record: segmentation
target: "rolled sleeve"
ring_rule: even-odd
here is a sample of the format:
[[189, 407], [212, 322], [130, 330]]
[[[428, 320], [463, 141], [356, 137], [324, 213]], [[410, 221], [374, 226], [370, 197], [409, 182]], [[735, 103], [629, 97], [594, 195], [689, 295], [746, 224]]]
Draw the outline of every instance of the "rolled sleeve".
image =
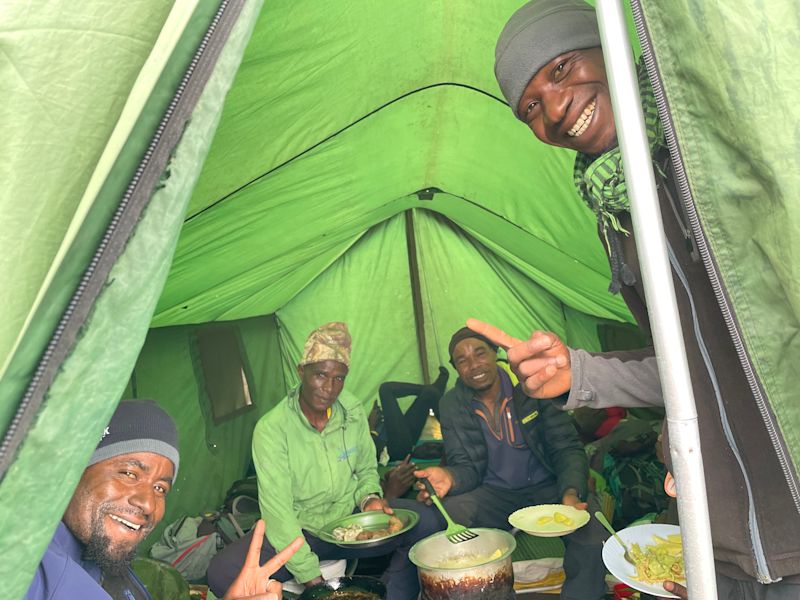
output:
[[580, 407], [587, 407], [597, 409], [609, 407], [663, 407], [664, 403], [654, 349], [650, 347], [641, 350], [592, 354], [580, 349], [569, 349], [572, 374], [572, 385], [566, 402], [554, 402], [554, 405], [563, 410], [573, 410]]

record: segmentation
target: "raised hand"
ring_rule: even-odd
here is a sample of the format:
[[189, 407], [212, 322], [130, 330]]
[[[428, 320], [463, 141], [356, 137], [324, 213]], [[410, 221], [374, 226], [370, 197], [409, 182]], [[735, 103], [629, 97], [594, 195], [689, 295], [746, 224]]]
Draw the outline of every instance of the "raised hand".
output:
[[[427, 478], [439, 498], [444, 498], [453, 486], [453, 478], [450, 472], [446, 468], [434, 466], [414, 472], [414, 476], [418, 478]], [[419, 490], [417, 500], [427, 504], [431, 504], [430, 496], [426, 490], [423, 483], [419, 482], [414, 486]]]
[[562, 498], [562, 504], [572, 506], [579, 510], [588, 510], [588, 503], [581, 501], [576, 491], [576, 490], [570, 488], [565, 491]]
[[410, 454], [406, 456], [405, 460], [391, 470], [387, 472], [383, 483], [384, 497], [388, 499], [401, 497], [411, 487], [415, 480], [414, 473], [416, 469], [416, 465], [410, 462]]
[[466, 324], [470, 329], [482, 335], [507, 351], [510, 366], [517, 376], [524, 391], [529, 397], [543, 399], [554, 398], [569, 391], [572, 382], [569, 350], [557, 335], [548, 332], [534, 331], [528, 340], [522, 341], [491, 325], [475, 319], [468, 319]]
[[240, 599], [255, 600], [282, 600], [282, 587], [280, 582], [269, 579], [271, 575], [281, 568], [302, 545], [305, 539], [298, 537], [284, 549], [262, 566], [260, 564], [260, 553], [264, 539], [265, 523], [260, 518], [255, 525], [252, 540], [242, 569], [224, 596], [223, 600], [236, 600]]

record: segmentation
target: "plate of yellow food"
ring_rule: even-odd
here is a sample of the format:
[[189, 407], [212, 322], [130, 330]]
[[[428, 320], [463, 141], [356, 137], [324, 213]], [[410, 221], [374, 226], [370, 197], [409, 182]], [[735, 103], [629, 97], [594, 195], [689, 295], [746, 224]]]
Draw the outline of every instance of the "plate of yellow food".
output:
[[511, 514], [508, 519], [511, 525], [531, 535], [542, 537], [556, 537], [566, 535], [585, 525], [590, 519], [589, 513], [584, 510], [578, 510], [572, 506], [561, 504], [543, 504], [520, 509]]
[[611, 574], [636, 590], [660, 597], [669, 598], [679, 598], [664, 590], [663, 581], [670, 580], [685, 585], [685, 574], [679, 526], [662, 524], [647, 524], [630, 527], [619, 531], [618, 535], [628, 547], [635, 566], [624, 559], [624, 549], [614, 537], [610, 537], [604, 544], [602, 555], [604, 563]]

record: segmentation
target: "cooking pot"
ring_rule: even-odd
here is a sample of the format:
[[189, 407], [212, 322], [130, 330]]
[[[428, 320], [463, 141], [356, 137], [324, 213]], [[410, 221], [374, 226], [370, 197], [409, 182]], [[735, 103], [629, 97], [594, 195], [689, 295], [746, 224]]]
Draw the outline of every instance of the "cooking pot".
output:
[[453, 544], [447, 538], [445, 532], [434, 534], [416, 543], [409, 552], [409, 558], [418, 568], [423, 600], [508, 600], [514, 597], [512, 561], [511, 556], [516, 546], [515, 538], [506, 531], [484, 528], [469, 528], [479, 535], [471, 540]]
[[322, 600], [328, 598], [346, 600], [366, 600], [365, 596], [372, 594], [371, 598], [376, 597], [382, 600], [386, 598], [386, 587], [383, 582], [376, 578], [363, 576], [350, 576], [330, 579], [305, 589], [298, 600]]

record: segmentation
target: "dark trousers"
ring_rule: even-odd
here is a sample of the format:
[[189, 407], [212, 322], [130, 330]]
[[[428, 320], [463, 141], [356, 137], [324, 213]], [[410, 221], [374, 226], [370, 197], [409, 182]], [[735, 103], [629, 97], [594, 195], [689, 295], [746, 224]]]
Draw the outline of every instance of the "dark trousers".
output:
[[[487, 527], [507, 530], [511, 528], [507, 517], [514, 511], [527, 506], [561, 502], [556, 485], [550, 481], [543, 484], [516, 490], [509, 490], [483, 485], [466, 493], [445, 497], [443, 501], [445, 508], [453, 520], [469, 527]], [[593, 517], [585, 526], [562, 538], [565, 545], [564, 569], [566, 578], [560, 597], [565, 600], [599, 600], [605, 597], [605, 567], [602, 560], [602, 543], [609, 536]], [[589, 513], [599, 510], [599, 506], [594, 498], [590, 498]]]
[[[379, 395], [387, 440], [387, 450], [391, 460], [403, 460], [411, 451], [418, 440], [431, 409], [438, 416], [439, 402], [444, 392], [449, 373], [443, 367], [436, 381], [431, 385], [397, 382], [385, 382], [379, 388]], [[404, 414], [399, 407], [398, 399], [409, 396], [416, 396], [410, 407]]]
[[717, 593], [719, 600], [797, 600], [800, 596], [800, 584], [794, 583], [781, 582], [770, 584], [761, 584], [754, 580], [746, 581], [740, 581], [721, 575], [717, 573]]
[[[343, 548], [324, 541], [306, 531], [303, 534], [312, 551], [322, 560], [357, 559], [393, 554], [389, 566], [384, 574], [383, 579], [387, 586], [387, 600], [415, 600], [419, 593], [419, 585], [416, 567], [408, 560], [408, 551], [418, 541], [442, 529], [435, 509], [415, 501], [406, 499], [396, 499], [389, 502], [392, 507], [414, 510], [420, 515], [419, 521], [413, 529], [378, 546], [370, 548]], [[242, 568], [252, 537], [252, 532], [227, 546], [212, 559], [207, 574], [208, 582], [212, 592], [221, 599]], [[262, 565], [277, 553], [266, 538], [262, 547], [260, 560]], [[273, 579], [283, 582], [294, 578], [288, 569], [284, 567], [272, 575]]]

